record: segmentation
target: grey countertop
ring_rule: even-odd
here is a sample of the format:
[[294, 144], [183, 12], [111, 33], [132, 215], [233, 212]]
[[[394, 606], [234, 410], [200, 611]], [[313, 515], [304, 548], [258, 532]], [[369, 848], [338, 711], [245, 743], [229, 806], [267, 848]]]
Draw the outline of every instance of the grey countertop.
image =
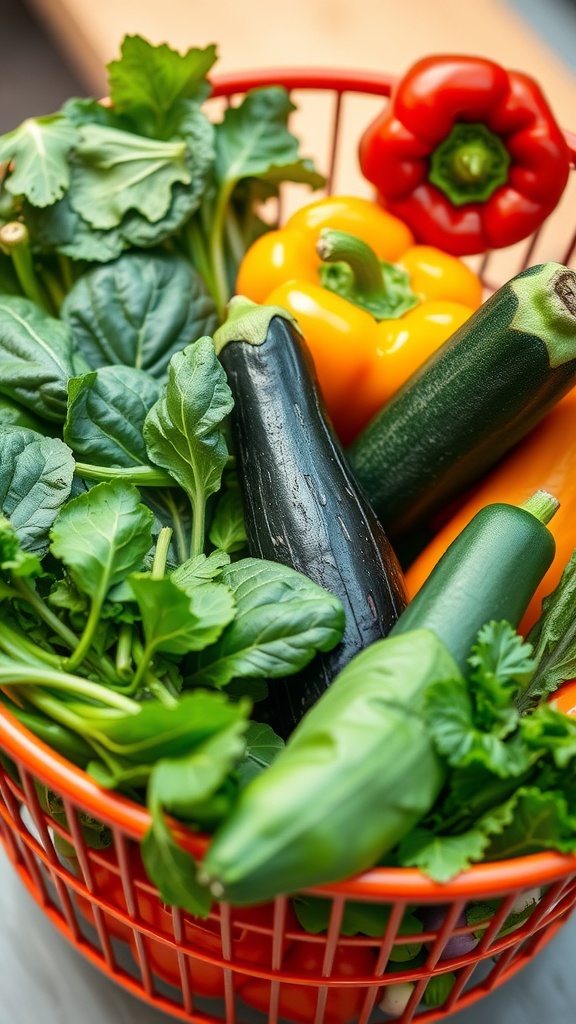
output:
[[[98, 1024], [170, 1024], [171, 1018], [136, 999], [103, 975], [68, 944], [28, 894], [4, 853], [0, 852], [0, 1024]], [[466, 1010], [448, 1018], [451, 1024], [572, 1024], [575, 1019], [576, 991], [576, 916], [573, 916], [536, 959], [498, 990]]]

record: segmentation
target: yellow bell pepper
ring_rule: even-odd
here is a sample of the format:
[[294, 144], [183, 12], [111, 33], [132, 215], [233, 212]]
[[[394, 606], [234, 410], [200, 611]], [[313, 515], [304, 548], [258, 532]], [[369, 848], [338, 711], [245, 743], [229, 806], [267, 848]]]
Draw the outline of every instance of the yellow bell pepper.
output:
[[476, 274], [461, 260], [431, 246], [415, 245], [411, 232], [403, 222], [365, 198], [344, 196], [325, 198], [303, 207], [289, 218], [283, 228], [265, 233], [250, 247], [239, 268], [235, 291], [259, 303], [281, 305], [295, 316], [312, 353], [321, 390], [336, 431], [344, 444], [348, 444], [411, 374], [469, 317], [482, 301], [482, 285]]

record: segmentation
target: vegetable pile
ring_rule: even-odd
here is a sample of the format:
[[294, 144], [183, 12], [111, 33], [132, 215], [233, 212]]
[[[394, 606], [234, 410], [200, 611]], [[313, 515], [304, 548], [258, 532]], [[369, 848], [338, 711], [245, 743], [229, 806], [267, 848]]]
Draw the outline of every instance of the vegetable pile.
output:
[[[99, 782], [149, 807], [151, 824], [142, 846], [143, 865], [166, 903], [205, 917], [215, 898], [249, 906], [381, 864], [417, 867], [441, 883], [474, 863], [551, 849], [576, 854], [576, 722], [550, 705], [549, 695], [574, 674], [576, 650], [576, 533], [555, 560], [555, 522], [565, 500], [552, 479], [531, 477], [523, 493], [480, 501], [442, 547], [440, 527], [490, 476], [502, 456], [530, 463], [530, 447], [572, 394], [576, 380], [576, 272], [554, 261], [527, 268], [484, 301], [480, 279], [432, 233], [422, 238], [379, 202], [344, 195], [309, 202], [281, 227], [268, 213], [283, 181], [318, 189], [325, 182], [287, 127], [293, 104], [284, 88], [255, 88], [219, 118], [207, 106], [215, 47], [179, 53], [132, 35], [109, 67], [109, 103], [72, 99], [57, 114], [31, 119], [0, 139], [0, 701], [24, 726]], [[556, 144], [549, 173], [556, 184], [538, 217], [560, 196], [569, 169], [552, 120], [532, 97]], [[347, 934], [383, 935], [380, 908], [348, 906]], [[324, 902], [296, 896], [290, 906], [305, 931], [327, 928]], [[200, 864], [177, 843], [172, 820], [213, 836]], [[244, 986], [247, 1003], [262, 1008], [269, 992], [256, 977]], [[544, 579], [548, 596], [527, 630], [524, 617]], [[111, 842], [97, 821], [82, 824], [90, 846]], [[501, 113], [510, 80], [495, 73], [494, 88]], [[42, 803], [58, 824], [63, 811], [47, 790]], [[405, 923], [408, 935], [428, 927], [419, 914]], [[426, 570], [411, 583], [433, 532]], [[439, 1006], [450, 988], [426, 996]], [[73, 854], [56, 834], [63, 858]]]

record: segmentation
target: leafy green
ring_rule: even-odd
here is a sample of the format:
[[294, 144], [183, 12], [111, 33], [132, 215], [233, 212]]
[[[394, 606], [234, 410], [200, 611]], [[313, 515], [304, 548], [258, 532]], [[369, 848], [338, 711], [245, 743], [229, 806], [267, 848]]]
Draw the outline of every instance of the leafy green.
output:
[[247, 546], [247, 538], [241, 493], [236, 479], [231, 479], [231, 475], [227, 474], [225, 481], [225, 488], [218, 498], [209, 532], [209, 539], [214, 546], [231, 554], [240, 551]]
[[295, 673], [309, 663], [316, 652], [330, 650], [341, 639], [344, 627], [344, 610], [339, 600], [299, 573], [286, 566], [259, 559], [245, 558], [224, 568], [220, 577], [221, 582], [230, 588], [237, 606], [235, 618], [224, 631], [219, 641], [204, 649], [197, 659], [196, 669], [186, 682], [190, 685], [224, 686], [233, 679], [240, 676], [273, 678]]
[[182, 655], [191, 651], [200, 650], [216, 641], [226, 626], [234, 618], [235, 606], [233, 597], [228, 587], [218, 583], [205, 583], [190, 589], [181, 589], [171, 576], [155, 579], [152, 574], [133, 574], [128, 581], [141, 612], [148, 658], [156, 651]]
[[154, 46], [138, 35], [124, 37], [121, 47], [121, 58], [108, 64], [109, 94], [115, 110], [131, 119], [143, 133], [155, 138], [170, 138], [178, 128], [178, 116], [185, 100], [200, 104], [210, 92], [206, 77], [217, 59], [215, 46], [211, 45], [203, 49], [191, 48], [181, 55], [165, 44]]
[[117, 227], [128, 210], [136, 210], [153, 223], [159, 221], [168, 211], [173, 196], [171, 190], [174, 182], [191, 183], [191, 174], [186, 161], [186, 146], [183, 140], [167, 142], [151, 139], [99, 124], [88, 124], [79, 129], [80, 135], [75, 151], [78, 162], [74, 170], [74, 187], [71, 193], [72, 206], [93, 227], [106, 230]]
[[46, 207], [60, 199], [68, 189], [70, 181], [69, 153], [77, 138], [76, 130], [61, 113], [47, 116], [26, 119], [19, 127], [0, 138], [0, 163], [5, 162], [13, 166], [3, 185], [13, 196], [23, 196], [36, 207]]
[[534, 656], [537, 666], [529, 685], [520, 692], [516, 702], [519, 709], [525, 711], [556, 690], [561, 683], [576, 676], [576, 550], [564, 568], [561, 578], [556, 588], [543, 601], [542, 614], [531, 630], [527, 639], [534, 649]]
[[15, 400], [47, 420], [61, 422], [65, 419], [67, 403], [67, 381], [83, 369], [74, 358], [72, 347], [72, 337], [69, 327], [61, 321], [47, 315], [28, 299], [14, 296], [1, 296], [0, 301], [0, 392]]
[[109, 365], [72, 379], [68, 383], [68, 411], [63, 433], [64, 439], [78, 458], [95, 465], [120, 466], [149, 465], [142, 432], [146, 416], [160, 395], [160, 384], [145, 371], [122, 365]]
[[249, 723], [245, 736], [246, 745], [245, 755], [238, 768], [241, 784], [245, 785], [253, 778], [260, 773], [274, 761], [284, 746], [284, 741], [274, 731], [270, 726], [265, 723], [254, 721]]
[[57, 438], [45, 437], [26, 428], [16, 427], [4, 427], [0, 432], [0, 507], [4, 515], [8, 517], [24, 549], [35, 553], [44, 554], [48, 547], [49, 532], [60, 509], [69, 497], [74, 470], [74, 460], [69, 447]]
[[233, 401], [223, 368], [218, 362], [212, 340], [206, 336], [174, 355], [170, 364], [168, 381], [165, 392], [149, 413], [144, 424], [144, 437], [150, 460], [167, 470], [188, 495], [193, 511], [193, 535], [190, 554], [195, 555], [204, 550], [206, 502], [209, 496], [218, 490], [223, 470], [228, 458], [228, 450], [223, 430], [223, 422], [232, 409]]
[[271, 86], [249, 92], [238, 106], [228, 108], [216, 131], [216, 154], [215, 173], [220, 186], [229, 194], [237, 182], [244, 178], [257, 177], [304, 182], [316, 189], [324, 184], [324, 178], [311, 169], [310, 165], [300, 159], [298, 141], [287, 128], [289, 114], [296, 109], [285, 89], [279, 86]]
[[148, 253], [130, 252], [111, 263], [95, 267], [81, 277], [69, 292], [62, 306], [61, 317], [71, 327], [74, 346], [93, 369], [121, 364], [144, 371], [161, 380], [165, 378], [171, 357], [201, 336], [211, 334], [216, 325], [215, 307], [199, 276], [186, 260], [173, 254], [158, 252]]

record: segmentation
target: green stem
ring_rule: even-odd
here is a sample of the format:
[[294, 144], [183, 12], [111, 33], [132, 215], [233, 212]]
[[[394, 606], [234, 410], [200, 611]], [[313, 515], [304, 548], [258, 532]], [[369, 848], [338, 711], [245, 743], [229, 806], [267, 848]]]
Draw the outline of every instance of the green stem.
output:
[[385, 261], [380, 261], [373, 250], [364, 241], [349, 233], [326, 228], [321, 231], [316, 250], [323, 263], [320, 269], [320, 280], [323, 287], [341, 296], [351, 303], [368, 312], [377, 320], [397, 319], [419, 302], [418, 298], [412, 290], [410, 283], [410, 275], [403, 269]]
[[192, 216], [186, 225], [187, 254], [191, 262], [198, 271], [203, 279], [209, 291], [214, 295], [216, 294], [216, 286], [209, 259], [205, 246], [204, 240], [201, 228], [196, 218]]
[[154, 654], [155, 646], [153, 643], [148, 643], [142, 648], [142, 652], [137, 661], [137, 667], [130, 684], [123, 692], [128, 695], [133, 695], [137, 693], [144, 681], [145, 676], [149, 669], [149, 666]]
[[168, 690], [161, 680], [151, 674], [146, 679], [146, 684], [149, 691], [164, 706], [170, 708], [176, 707], [179, 702]]
[[552, 519], [560, 507], [560, 503], [557, 498], [546, 491], [542, 489], [536, 492], [520, 506], [525, 510], [529, 512], [545, 525]]
[[165, 574], [167, 557], [171, 541], [172, 531], [171, 527], [163, 527], [160, 532], [157, 539], [151, 574], [153, 579], [162, 579]]
[[157, 467], [142, 465], [143, 466], [121, 467], [97, 466], [76, 461], [75, 471], [78, 476], [84, 479], [94, 481], [112, 481], [117, 479], [143, 487], [175, 487], [175, 481], [167, 472]]
[[58, 316], [66, 294], [60, 282], [55, 275], [50, 272], [46, 267], [43, 271], [43, 281], [46, 291], [50, 297], [50, 301], [53, 312]]
[[36, 684], [69, 693], [80, 699], [97, 702], [128, 714], [134, 714], [140, 711], [140, 705], [115, 691], [79, 676], [42, 667], [36, 667], [31, 665], [11, 666], [0, 665], [0, 685], [4, 686]]
[[116, 650], [115, 666], [117, 674], [122, 681], [129, 679], [132, 675], [132, 644], [134, 628], [132, 623], [122, 623], [119, 632]]
[[225, 235], [228, 247], [235, 267], [239, 268], [246, 251], [246, 244], [238, 220], [238, 218], [233, 208], [229, 206], [225, 213], [224, 222]]
[[187, 537], [175, 502], [172, 494], [168, 491], [162, 495], [162, 501], [170, 515], [172, 520], [172, 526], [176, 542], [177, 551], [180, 562], [184, 562], [188, 558], [187, 545]]
[[29, 234], [26, 225], [16, 220], [3, 225], [0, 229], [0, 245], [10, 256], [24, 295], [51, 315], [53, 311], [43, 293], [38, 281], [34, 267], [29, 241]]
[[31, 584], [23, 578], [12, 576], [11, 581], [14, 588], [27, 603], [32, 607], [39, 617], [70, 649], [74, 650], [78, 643], [78, 638], [60, 619], [48, 606], [37, 593]]
[[[79, 640], [75, 633], [66, 626], [56, 614], [52, 611], [26, 579], [14, 576], [11, 579], [13, 587], [19, 594], [34, 610], [38, 616], [63, 642], [70, 650], [75, 651], [79, 644]], [[99, 655], [97, 659], [87, 658], [86, 663], [96, 672], [105, 676], [112, 683], [117, 683], [118, 681], [112, 662], [106, 655]], [[62, 664], [70, 665], [70, 661], [64, 658]]]
[[367, 299], [380, 297], [385, 289], [381, 265], [376, 255], [369, 245], [350, 233], [329, 229], [322, 229], [316, 248], [319, 257], [325, 262], [335, 263], [340, 262], [346, 262], [351, 269], [354, 279], [354, 290], [364, 295]]
[[70, 291], [74, 284], [74, 276], [72, 268], [72, 264], [69, 258], [60, 254], [58, 257], [58, 263], [65, 292]]
[[101, 585], [100, 591], [92, 600], [89, 614], [84, 629], [77, 645], [71, 656], [67, 659], [66, 664], [69, 669], [75, 669], [84, 661], [90, 650], [94, 636], [100, 622], [101, 611], [106, 595], [107, 587]]
[[193, 512], [190, 557], [194, 557], [204, 552], [205, 538], [205, 527], [206, 514], [205, 504], [202, 500], [194, 503]]
[[223, 242], [224, 238], [224, 223], [226, 211], [234, 183], [230, 182], [220, 189], [214, 210], [210, 233], [210, 260], [212, 268], [214, 284], [213, 293], [220, 321], [224, 321], [226, 306], [230, 297]]
[[0, 634], [0, 647], [4, 653], [18, 661], [37, 666], [48, 665], [58, 670], [62, 668], [63, 660], [61, 656], [49, 652], [30, 641], [23, 634], [9, 626], [6, 622], [3, 622]]

